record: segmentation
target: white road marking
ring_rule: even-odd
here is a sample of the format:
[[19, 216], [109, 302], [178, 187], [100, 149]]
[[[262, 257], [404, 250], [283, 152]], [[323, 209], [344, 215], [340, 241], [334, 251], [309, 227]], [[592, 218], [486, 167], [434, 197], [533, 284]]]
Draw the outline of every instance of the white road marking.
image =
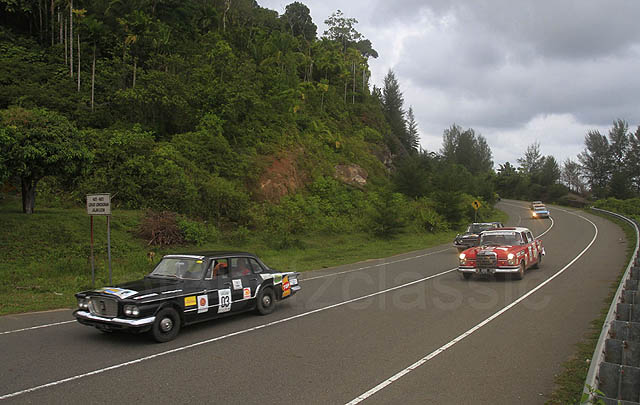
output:
[[420, 258], [431, 255], [444, 252], [452, 249], [452, 247], [448, 247], [448, 248], [437, 251], [427, 253], [409, 257], [377, 264], [339, 272], [301, 279], [298, 281], [307, 281], [329, 277], [349, 273], [369, 269], [397, 263]]
[[54, 326], [76, 322], [75, 320], [71, 320], [69, 321], [65, 321], [54, 323], [41, 325], [30, 327], [20, 329], [1, 332], [0, 331], [0, 335], [2, 335], [14, 333], [31, 330], [49, 327]]
[[139, 363], [159, 357], [175, 353], [210, 343], [272, 326], [338, 307], [393, 291], [413, 285], [438, 277], [458, 269], [454, 268], [442, 272], [400, 285], [327, 306], [299, 314], [246, 329], [180, 347], [122, 363], [48, 383], [22, 390], [0, 396], [0, 400], [2, 400], [14, 397], [83, 378]]
[[569, 263], [549, 278], [513, 302], [492, 315], [457, 337], [394, 375], [347, 403], [347, 405], [352, 405], [360, 403], [424, 364], [437, 356], [472, 334], [521, 302], [533, 294], [560, 275], [574, 263], [592, 246], [596, 239], [598, 234], [598, 229], [595, 223], [580, 215], [567, 211], [561, 210], [577, 216], [587, 221], [592, 224], [595, 230], [594, 236], [590, 243]]

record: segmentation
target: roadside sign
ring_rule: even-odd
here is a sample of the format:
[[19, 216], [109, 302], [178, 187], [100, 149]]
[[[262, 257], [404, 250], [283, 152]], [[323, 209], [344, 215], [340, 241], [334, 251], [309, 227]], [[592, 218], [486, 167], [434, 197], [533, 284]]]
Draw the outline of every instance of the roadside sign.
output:
[[87, 213], [90, 215], [111, 215], [110, 194], [100, 194], [88, 195], [86, 196], [87, 202]]
[[93, 225], [94, 219], [93, 217], [97, 215], [106, 216], [107, 222], [107, 247], [109, 271], [109, 283], [112, 283], [111, 247], [110, 228], [111, 210], [110, 193], [103, 193], [99, 194], [86, 195], [87, 212], [90, 216], [90, 228], [91, 236], [90, 236], [91, 252], [92, 287], [93, 285], [95, 288], [95, 266], [93, 246]]
[[477, 211], [480, 207], [481, 205], [479, 201], [478, 200], [474, 200], [472, 203], [473, 208]]

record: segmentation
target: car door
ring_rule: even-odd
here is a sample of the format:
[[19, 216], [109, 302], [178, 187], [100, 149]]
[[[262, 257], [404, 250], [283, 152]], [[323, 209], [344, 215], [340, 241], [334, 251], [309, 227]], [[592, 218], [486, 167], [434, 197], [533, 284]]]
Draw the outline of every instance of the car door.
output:
[[218, 262], [212, 259], [208, 263], [205, 269], [204, 275], [200, 281], [189, 281], [190, 288], [185, 289], [185, 293], [192, 293], [183, 297], [184, 313], [184, 318], [186, 323], [191, 323], [203, 320], [209, 319], [215, 316], [218, 303], [218, 298], [217, 294], [218, 286], [218, 280], [213, 277], [213, 268]]
[[538, 241], [534, 238], [533, 234], [529, 231], [527, 233], [529, 240], [530, 238], [531, 254], [532, 254], [531, 261], [537, 263], [538, 263], [541, 253], [539, 250], [539, 245]]
[[195, 297], [197, 310], [195, 316], [195, 320], [205, 320], [215, 318], [230, 312], [232, 307], [231, 280], [229, 268], [231, 261], [227, 258], [216, 258], [211, 261], [207, 270], [202, 284], [203, 288], [201, 293]]
[[238, 256], [230, 258], [229, 267], [230, 265], [230, 282], [228, 286], [231, 290], [232, 302], [232, 311], [241, 311], [246, 309], [250, 306], [251, 300], [255, 294], [259, 275], [258, 277], [253, 270], [253, 265], [249, 257]]

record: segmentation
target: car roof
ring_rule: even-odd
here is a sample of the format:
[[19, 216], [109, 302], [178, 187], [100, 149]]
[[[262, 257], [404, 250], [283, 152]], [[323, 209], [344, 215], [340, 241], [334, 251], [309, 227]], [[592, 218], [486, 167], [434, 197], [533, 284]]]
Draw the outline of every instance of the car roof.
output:
[[228, 250], [226, 251], [215, 251], [193, 252], [178, 252], [164, 255], [163, 257], [195, 257], [199, 258], [210, 257], [223, 257], [240, 256], [244, 256], [257, 257], [256, 255], [248, 252], [242, 251], [236, 251]]
[[523, 227], [501, 227], [503, 228], [498, 228], [486, 231], [482, 233], [485, 234], [489, 234], [495, 232], [509, 231], [522, 232], [529, 232], [531, 231], [527, 228]]

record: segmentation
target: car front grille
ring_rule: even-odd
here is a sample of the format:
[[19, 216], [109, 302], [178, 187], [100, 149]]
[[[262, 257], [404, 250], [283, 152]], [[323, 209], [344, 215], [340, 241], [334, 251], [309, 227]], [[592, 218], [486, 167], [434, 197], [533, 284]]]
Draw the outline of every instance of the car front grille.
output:
[[89, 307], [90, 313], [95, 315], [112, 318], [117, 316], [118, 312], [118, 304], [116, 300], [111, 298], [99, 297], [91, 297], [89, 301]]
[[497, 257], [496, 253], [489, 252], [485, 253], [479, 252], [476, 258], [476, 263], [478, 268], [493, 268], [497, 267]]

